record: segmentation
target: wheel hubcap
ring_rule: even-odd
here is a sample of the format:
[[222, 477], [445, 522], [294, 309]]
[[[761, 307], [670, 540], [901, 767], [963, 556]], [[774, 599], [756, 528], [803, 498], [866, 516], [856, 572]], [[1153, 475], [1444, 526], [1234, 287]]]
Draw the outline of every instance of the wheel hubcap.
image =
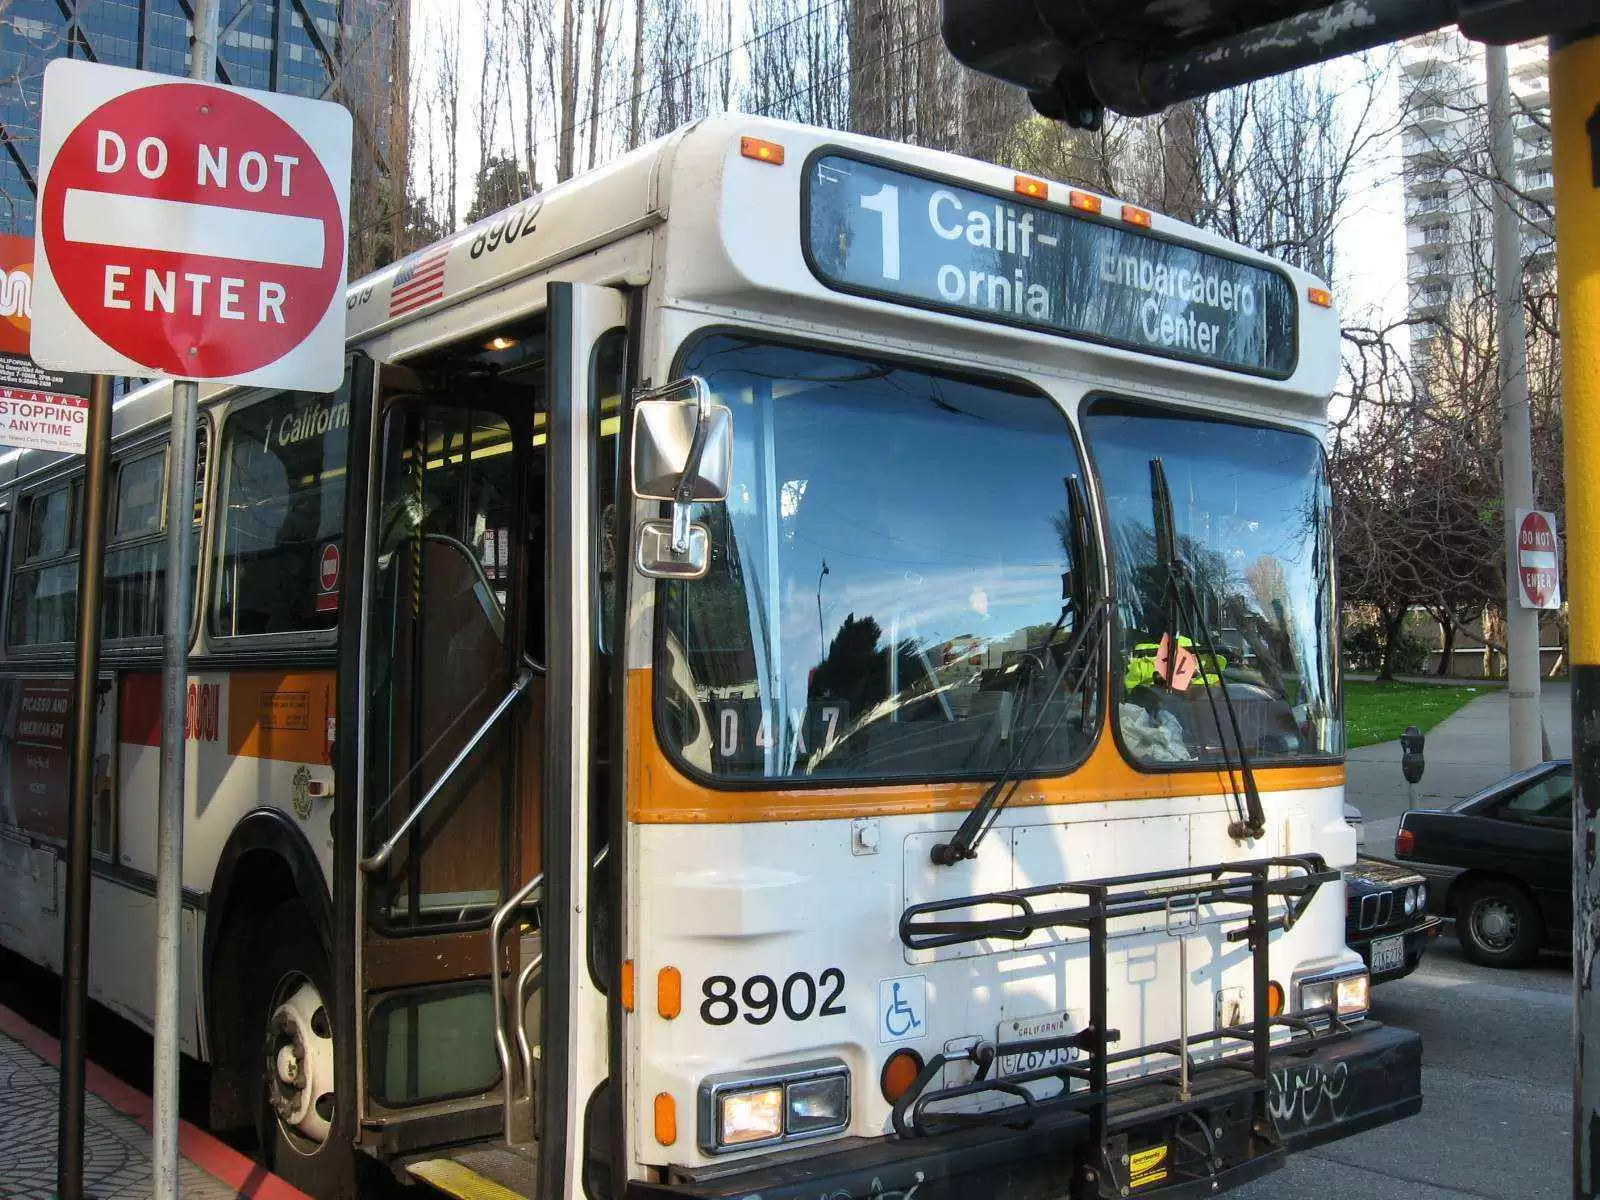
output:
[[1503, 951], [1512, 945], [1516, 939], [1518, 924], [1516, 914], [1510, 906], [1502, 901], [1489, 899], [1479, 902], [1474, 908], [1471, 919], [1473, 931], [1479, 942], [1492, 951]]
[[334, 1049], [327, 1010], [319, 991], [306, 976], [291, 972], [276, 988], [276, 1001], [268, 1021], [266, 1063], [270, 1100], [277, 1118], [290, 1140], [310, 1154], [326, 1142], [332, 1127], [334, 1082]]

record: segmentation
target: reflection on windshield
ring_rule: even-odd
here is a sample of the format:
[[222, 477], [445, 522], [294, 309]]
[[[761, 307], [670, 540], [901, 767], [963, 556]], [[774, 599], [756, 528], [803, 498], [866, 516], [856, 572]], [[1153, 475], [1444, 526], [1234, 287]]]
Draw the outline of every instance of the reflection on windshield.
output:
[[[1066, 420], [1047, 398], [1028, 392], [813, 350], [721, 336], [699, 342], [684, 369], [706, 377], [717, 400], [734, 411], [734, 476], [727, 501], [696, 510], [711, 532], [712, 563], [705, 580], [664, 584], [664, 659], [658, 668], [663, 740], [699, 771], [719, 777], [940, 776], [991, 772], [1008, 758], [1019, 735], [1012, 714], [1035, 707], [1039, 671], [1021, 671], [1022, 658], [1052, 634], [1068, 640], [1079, 620], [1070, 611], [1062, 621], [1064, 585], [1073, 566], [1065, 479], [1080, 470]], [[1061, 690], [1041, 726], [1052, 733], [1029, 750], [1042, 770], [1061, 770], [1082, 754], [1095, 698]]]
[[[1320, 445], [1308, 434], [1197, 417], [1122, 401], [1099, 401], [1090, 407], [1085, 426], [1110, 520], [1120, 634], [1112, 671], [1123, 696], [1116, 710], [1124, 747], [1139, 762], [1167, 765], [1219, 761], [1238, 752], [1225, 714], [1220, 722], [1206, 690], [1225, 687], [1238, 717], [1244, 752], [1256, 759], [1289, 760], [1335, 754], [1343, 747], [1331, 645], [1333, 606], [1326, 482]], [[1176, 538], [1175, 551], [1191, 577], [1203, 620], [1176, 604], [1158, 544], [1151, 492], [1151, 459], [1161, 458], [1170, 487]]]

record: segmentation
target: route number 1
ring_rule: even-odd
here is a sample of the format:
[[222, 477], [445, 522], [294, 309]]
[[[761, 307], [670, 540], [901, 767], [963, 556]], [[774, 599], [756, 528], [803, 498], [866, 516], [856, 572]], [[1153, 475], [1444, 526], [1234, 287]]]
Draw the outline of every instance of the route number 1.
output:
[[880, 214], [882, 227], [882, 252], [881, 275], [885, 280], [898, 280], [900, 276], [898, 189], [895, 185], [885, 184], [874, 194], [861, 196], [859, 201], [862, 208]]

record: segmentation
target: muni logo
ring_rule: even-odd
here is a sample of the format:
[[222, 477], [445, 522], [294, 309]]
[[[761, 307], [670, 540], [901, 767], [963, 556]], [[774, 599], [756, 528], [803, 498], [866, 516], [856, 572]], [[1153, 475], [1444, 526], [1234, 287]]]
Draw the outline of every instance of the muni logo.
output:
[[0, 274], [0, 317], [4, 317], [24, 328], [31, 323], [32, 279], [26, 267], [19, 267]]

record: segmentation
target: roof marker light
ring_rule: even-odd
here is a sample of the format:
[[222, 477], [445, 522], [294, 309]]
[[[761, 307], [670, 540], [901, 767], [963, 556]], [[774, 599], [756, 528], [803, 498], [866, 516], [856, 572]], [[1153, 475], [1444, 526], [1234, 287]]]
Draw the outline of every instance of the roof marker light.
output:
[[782, 166], [785, 160], [785, 151], [783, 145], [749, 136], [742, 136], [740, 142], [740, 151], [742, 156], [761, 162]]
[[1038, 199], [1048, 199], [1048, 183], [1043, 180], [1019, 174], [1014, 176], [1014, 192], [1027, 197]]
[[1121, 205], [1121, 218], [1124, 222], [1146, 228], [1151, 228], [1153, 220], [1152, 213], [1147, 210], [1125, 203]]
[[1307, 288], [1307, 297], [1310, 303], [1319, 307], [1331, 308], [1333, 304], [1333, 298], [1331, 292], [1327, 289], [1312, 286]]
[[1072, 190], [1069, 194], [1069, 202], [1072, 207], [1088, 213], [1097, 214], [1102, 213], [1102, 201], [1099, 196], [1089, 193], [1076, 190]]

